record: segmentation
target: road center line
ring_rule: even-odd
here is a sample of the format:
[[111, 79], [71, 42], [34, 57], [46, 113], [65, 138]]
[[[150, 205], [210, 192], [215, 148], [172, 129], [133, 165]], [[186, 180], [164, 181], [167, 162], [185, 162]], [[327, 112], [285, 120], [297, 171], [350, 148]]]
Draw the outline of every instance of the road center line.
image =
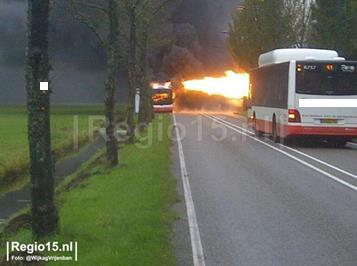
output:
[[249, 134], [254, 135], [254, 132], [253, 132], [246, 128], [241, 127], [237, 125], [226, 120], [212, 115], [207, 115], [209, 116], [219, 120], [230, 125], [238, 128]]
[[338, 177], [327, 172], [303, 160], [302, 160], [295, 156], [289, 153], [279, 149], [274, 146], [254, 137], [249, 134], [248, 134], [243, 131], [237, 129], [237, 128], [233, 127], [228, 124], [221, 121], [213, 117], [203, 114], [204, 116], [213, 120], [239, 133], [248, 137], [284, 155], [298, 162], [303, 165], [312, 169], [326, 176], [343, 185], [355, 191], [357, 191], [357, 187], [343, 180]]
[[[357, 175], [355, 175], [347, 171], [336, 166], [331, 164], [312, 156], [298, 150], [282, 144], [277, 144], [280, 146], [294, 152], [299, 154], [328, 167], [346, 175], [347, 175], [355, 179], [357, 179]], [[246, 132], [253, 134], [254, 133], [250, 131], [233, 123], [231, 123], [225, 120], [215, 116], [211, 116], [223, 122], [233, 126], [234, 127], [238, 128]]]
[[203, 250], [200, 235], [199, 229], [197, 221], [195, 209], [192, 196], [189, 180], [189, 178], [186, 166], [181, 138], [176, 119], [175, 114], [173, 114], [173, 120], [176, 133], [177, 143], [178, 150], [179, 154], [181, 173], [182, 183], [183, 181], [184, 194], [188, 219], [189, 227], [191, 242], [193, 257], [193, 262], [195, 266], [205, 266], [205, 262]]
[[278, 144], [281, 146], [287, 149], [304, 156], [319, 163], [328, 167], [351, 177], [355, 179], [357, 179], [357, 175], [355, 175], [347, 171], [335, 166], [324, 161], [309, 155], [298, 150], [294, 149], [282, 144]]

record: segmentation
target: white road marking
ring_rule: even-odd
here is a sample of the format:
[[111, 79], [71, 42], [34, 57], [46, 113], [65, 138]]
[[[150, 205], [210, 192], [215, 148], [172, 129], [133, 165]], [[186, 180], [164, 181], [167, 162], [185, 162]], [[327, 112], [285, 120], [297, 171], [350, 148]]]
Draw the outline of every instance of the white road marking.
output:
[[228, 121], [224, 119], [211, 115], [208, 115], [215, 118], [223, 122], [238, 128], [252, 135], [254, 135], [254, 132], [249, 130], [250, 129], [244, 128]]
[[6, 219], [0, 219], [0, 224], [2, 224], [6, 223]]
[[357, 187], [343, 180], [338, 177], [327, 172], [307, 162], [300, 159], [299, 158], [276, 147], [252, 136], [243, 131], [239, 130], [235, 127], [230, 126], [230, 125], [219, 120], [213, 117], [207, 115], [203, 115], [229, 128], [258, 142], [282, 154], [298, 162], [303, 165], [312, 169], [326, 176], [343, 185], [355, 191], [357, 191]]
[[197, 221], [195, 209], [192, 196], [189, 180], [189, 178], [186, 166], [182, 144], [179, 130], [177, 124], [175, 114], [173, 114], [173, 119], [176, 132], [178, 151], [179, 151], [181, 174], [184, 191], [185, 200], [187, 212], [191, 241], [193, 257], [193, 262], [195, 266], [205, 266], [205, 262], [203, 250], [200, 235], [199, 229]]
[[[338, 167], [324, 161], [312, 156], [298, 150], [292, 148], [288, 146], [281, 144], [278, 145], [280, 146], [294, 152], [299, 154], [328, 167], [346, 175], [347, 175], [355, 179], [357, 179], [357, 175], [351, 173]], [[231, 123], [225, 120], [215, 116], [211, 116], [221, 121], [238, 128], [244, 131], [249, 133], [254, 134], [253, 132], [248, 130], [233, 123]]]
[[347, 171], [337, 167], [324, 161], [309, 155], [298, 150], [294, 149], [282, 144], [278, 144], [281, 146], [287, 149], [304, 156], [308, 158], [321, 164], [331, 168], [335, 170], [351, 177], [355, 179], [357, 179], [357, 175], [355, 175]]

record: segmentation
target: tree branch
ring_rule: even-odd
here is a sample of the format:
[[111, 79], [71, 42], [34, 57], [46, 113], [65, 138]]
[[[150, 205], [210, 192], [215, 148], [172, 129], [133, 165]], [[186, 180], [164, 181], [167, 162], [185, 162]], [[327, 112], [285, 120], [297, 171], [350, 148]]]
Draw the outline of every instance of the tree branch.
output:
[[79, 10], [76, 4], [75, 5], [75, 0], [70, 0], [69, 2], [72, 12], [72, 14], [75, 18], [76, 19], [85, 24], [96, 36], [99, 43], [102, 47], [102, 48], [106, 48], [107, 45], [104, 38], [103, 37], [100, 33], [95, 25], [91, 19], [83, 13], [79, 11]]
[[166, 0], [162, 2], [156, 9], [153, 13], [152, 16], [153, 17], [159, 13], [163, 7], [167, 5], [168, 3], [172, 1], [173, 0]]
[[95, 9], [100, 11], [104, 13], [107, 17], [108, 15], [108, 10], [104, 7], [98, 4], [94, 3], [85, 3], [84, 5], [89, 8]]

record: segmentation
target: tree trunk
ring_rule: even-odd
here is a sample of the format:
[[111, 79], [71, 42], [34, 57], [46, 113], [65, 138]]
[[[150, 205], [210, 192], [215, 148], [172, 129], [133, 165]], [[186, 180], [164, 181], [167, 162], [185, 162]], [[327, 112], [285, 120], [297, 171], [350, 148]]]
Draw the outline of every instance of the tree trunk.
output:
[[306, 38], [306, 33], [308, 21], [308, 17], [307, 10], [309, 7], [306, 6], [306, 0], [303, 0], [302, 5], [303, 5], [302, 16], [302, 22], [300, 36], [299, 35], [300, 39], [299, 42], [300, 48], [304, 47]]
[[153, 101], [152, 98], [152, 89], [150, 85], [148, 84], [146, 84], [146, 92], [147, 94], [145, 104], [145, 121], [147, 124], [151, 123], [154, 117]]
[[147, 98], [148, 98], [147, 94], [148, 92], [146, 78], [144, 77], [142, 77], [140, 81], [140, 106], [138, 119], [140, 127], [139, 126], [139, 130], [142, 130], [146, 128], [148, 124], [147, 119], [147, 113], [148, 109]]
[[127, 116], [128, 130], [128, 138], [129, 136], [128, 143], [134, 143], [135, 131], [134, 111], [135, 101], [135, 94], [136, 72], [136, 47], [137, 43], [136, 34], [137, 29], [136, 28], [136, 14], [135, 8], [132, 8], [130, 15], [130, 30], [129, 53], [129, 58], [128, 81], [128, 87], [129, 91], [128, 100]]
[[28, 36], [27, 59], [26, 87], [27, 91], [28, 125], [28, 134], [30, 157], [31, 193], [32, 230], [35, 238], [40, 238], [56, 232], [58, 228], [58, 216], [54, 201], [54, 190], [53, 165], [51, 150], [50, 111], [50, 99], [49, 95], [50, 91], [40, 91], [40, 82], [48, 82], [50, 68], [48, 54], [48, 31], [49, 9], [49, 0], [28, 0]]
[[148, 33], [146, 29], [144, 29], [141, 35], [141, 43], [139, 51], [139, 61], [141, 73], [140, 78], [140, 86], [141, 94], [140, 92], [141, 97], [139, 115], [139, 122], [142, 126], [146, 126], [149, 122], [149, 101], [150, 95], [149, 86], [147, 78], [147, 64], [148, 66], [147, 57]]
[[116, 113], [116, 76], [118, 60], [117, 56], [119, 29], [119, 25], [117, 13], [117, 5], [115, 0], [108, 0], [109, 20], [109, 32], [108, 39], [106, 60], [107, 68], [107, 77], [105, 85], [105, 105], [106, 127], [106, 133], [107, 137], [106, 144], [106, 153], [107, 161], [110, 166], [116, 166], [118, 163], [118, 145], [116, 129], [116, 119], [115, 121]]
[[107, 77], [105, 85], [105, 105], [106, 127], [106, 133], [107, 137], [106, 142], [106, 153], [107, 161], [110, 166], [114, 166], [118, 164], [118, 144], [116, 136], [115, 113], [115, 104], [116, 100], [115, 85], [116, 87], [115, 80], [115, 75], [116, 71], [115, 54], [112, 49], [109, 49], [107, 57]]
[[336, 0], [336, 20], [335, 41], [335, 48], [339, 54], [342, 54], [341, 49], [341, 36], [343, 18], [343, 7], [342, 0]]

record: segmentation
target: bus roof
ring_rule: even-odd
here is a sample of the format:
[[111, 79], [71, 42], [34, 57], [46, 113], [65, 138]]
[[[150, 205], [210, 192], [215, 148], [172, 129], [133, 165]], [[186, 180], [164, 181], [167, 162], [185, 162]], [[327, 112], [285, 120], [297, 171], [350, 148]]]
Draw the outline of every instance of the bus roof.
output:
[[171, 82], [166, 82], [162, 83], [156, 82], [152, 82], [151, 85], [152, 89], [160, 89], [160, 90], [164, 89], [168, 89], [168, 90], [172, 89], [172, 87]]
[[333, 50], [311, 49], [293, 48], [288, 49], [279, 49], [268, 52], [259, 56], [259, 67], [287, 62], [294, 60], [301, 61], [307, 60], [308, 61], [318, 60], [321, 61], [344, 61], [345, 59], [339, 56], [337, 52]]

